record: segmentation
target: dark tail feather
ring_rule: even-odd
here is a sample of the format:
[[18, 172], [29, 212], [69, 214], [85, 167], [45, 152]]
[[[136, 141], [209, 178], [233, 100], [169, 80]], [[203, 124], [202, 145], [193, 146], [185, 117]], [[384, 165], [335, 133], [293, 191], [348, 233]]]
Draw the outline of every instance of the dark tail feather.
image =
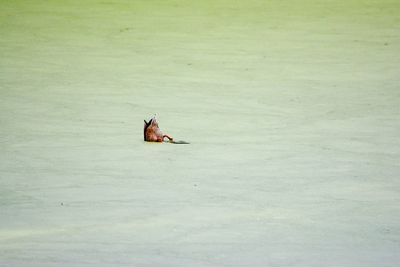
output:
[[145, 119], [144, 121], [145, 125], [144, 126], [144, 141], [148, 141], [146, 139], [146, 131], [147, 129], [150, 125], [151, 121], [150, 119], [150, 122], [147, 122]]

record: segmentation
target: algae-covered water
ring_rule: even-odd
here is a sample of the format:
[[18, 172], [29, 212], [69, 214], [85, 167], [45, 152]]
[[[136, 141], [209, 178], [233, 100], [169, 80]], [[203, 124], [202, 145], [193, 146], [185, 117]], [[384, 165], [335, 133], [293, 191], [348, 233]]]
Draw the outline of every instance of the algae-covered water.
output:
[[[161, 266], [165, 267], [216, 266], [397, 266], [400, 261], [400, 7], [399, 1], [339, 1], [277, 1], [11, 1], [0, 1], [0, 266]], [[178, 140], [188, 141], [189, 145], [143, 143], [143, 120], [157, 114], [161, 130]]]

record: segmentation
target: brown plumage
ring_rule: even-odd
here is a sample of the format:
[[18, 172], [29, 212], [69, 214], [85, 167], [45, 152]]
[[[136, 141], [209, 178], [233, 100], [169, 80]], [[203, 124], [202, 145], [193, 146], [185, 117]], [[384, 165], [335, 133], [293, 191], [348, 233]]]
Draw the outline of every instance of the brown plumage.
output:
[[148, 123], [145, 119], [144, 122], [144, 141], [151, 142], [163, 142], [164, 140], [164, 138], [168, 138], [170, 142], [174, 141], [172, 140], [174, 139], [168, 136], [169, 135], [164, 135], [160, 129], [159, 128], [157, 120], [154, 116]]

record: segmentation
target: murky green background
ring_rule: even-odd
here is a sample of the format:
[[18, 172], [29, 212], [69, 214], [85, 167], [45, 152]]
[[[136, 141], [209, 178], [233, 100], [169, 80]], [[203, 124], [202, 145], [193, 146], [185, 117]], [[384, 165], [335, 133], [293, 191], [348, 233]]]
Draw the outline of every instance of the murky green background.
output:
[[[0, 6], [0, 266], [282, 266], [397, 266], [400, 259], [400, 5], [398, 1], [277, 1], [1, 1]], [[189, 141], [191, 145], [151, 144], [143, 142], [143, 119], [149, 119], [154, 113], [158, 114], [161, 130], [179, 140]]]

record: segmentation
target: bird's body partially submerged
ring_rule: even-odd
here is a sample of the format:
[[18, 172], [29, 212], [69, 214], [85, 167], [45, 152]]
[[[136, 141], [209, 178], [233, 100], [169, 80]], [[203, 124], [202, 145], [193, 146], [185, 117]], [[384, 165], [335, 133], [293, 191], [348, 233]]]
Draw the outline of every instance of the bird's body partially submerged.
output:
[[169, 135], [164, 135], [160, 129], [158, 125], [157, 119], [154, 116], [148, 123], [145, 119], [144, 122], [144, 141], [151, 142], [163, 142], [164, 140], [164, 138], [168, 138], [170, 142], [174, 141], [172, 140], [174, 139], [168, 136]]

